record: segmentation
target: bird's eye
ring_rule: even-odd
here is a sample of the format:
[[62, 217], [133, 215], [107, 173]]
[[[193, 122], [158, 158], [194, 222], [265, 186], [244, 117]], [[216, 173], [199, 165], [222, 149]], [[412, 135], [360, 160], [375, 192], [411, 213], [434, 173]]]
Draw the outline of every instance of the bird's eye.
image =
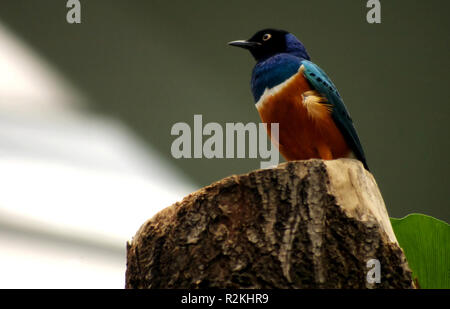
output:
[[269, 40], [272, 36], [271, 34], [267, 33], [265, 35], [264, 33], [263, 39], [262, 37], [263, 41], [265, 41]]

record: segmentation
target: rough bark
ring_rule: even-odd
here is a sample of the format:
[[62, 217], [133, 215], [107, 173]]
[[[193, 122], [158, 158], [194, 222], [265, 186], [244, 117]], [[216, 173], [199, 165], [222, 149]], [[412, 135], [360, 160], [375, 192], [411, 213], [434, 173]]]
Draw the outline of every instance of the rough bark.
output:
[[[168, 207], [143, 224], [131, 242], [127, 244], [126, 288], [361, 288], [412, 288], [411, 272], [394, 235], [384, 203], [374, 178], [357, 160], [341, 159], [332, 161], [313, 160], [284, 163], [275, 168], [255, 171], [248, 174], [228, 177], [189, 195], [180, 202]], [[368, 283], [366, 278], [369, 270], [366, 263], [372, 259], [379, 260], [381, 267], [381, 283]]]

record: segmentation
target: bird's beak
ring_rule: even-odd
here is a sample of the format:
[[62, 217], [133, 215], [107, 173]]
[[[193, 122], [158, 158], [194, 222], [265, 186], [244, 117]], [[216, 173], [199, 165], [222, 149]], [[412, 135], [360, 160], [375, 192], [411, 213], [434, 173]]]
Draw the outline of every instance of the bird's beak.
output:
[[232, 41], [227, 44], [233, 46], [234, 46], [246, 49], [250, 49], [254, 47], [259, 46], [262, 44], [258, 42], [254, 42], [243, 40], [238, 40], [236, 41]]

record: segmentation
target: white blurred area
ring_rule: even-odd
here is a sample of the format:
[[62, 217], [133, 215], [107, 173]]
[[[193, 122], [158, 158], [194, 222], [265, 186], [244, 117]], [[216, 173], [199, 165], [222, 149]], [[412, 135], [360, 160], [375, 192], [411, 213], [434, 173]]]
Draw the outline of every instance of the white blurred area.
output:
[[64, 78], [0, 23], [0, 288], [124, 288], [126, 266], [125, 245], [145, 220], [195, 190], [193, 184], [148, 147], [143, 145], [125, 125], [117, 120], [84, 113], [79, 107], [88, 101], [66, 82]]

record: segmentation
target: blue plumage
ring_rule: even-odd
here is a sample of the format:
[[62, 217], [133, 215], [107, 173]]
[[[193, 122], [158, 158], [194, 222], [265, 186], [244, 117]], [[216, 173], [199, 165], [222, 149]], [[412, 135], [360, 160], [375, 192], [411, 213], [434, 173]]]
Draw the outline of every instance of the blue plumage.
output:
[[323, 70], [311, 61], [304, 60], [300, 62], [305, 67], [304, 74], [312, 87], [327, 98], [328, 103], [332, 105], [332, 118], [343, 135], [356, 157], [358, 159], [362, 162], [366, 169], [369, 170], [366, 160], [364, 152], [350, 116], [345, 105], [336, 88], [332, 82]]
[[258, 102], [266, 89], [270, 89], [282, 83], [298, 72], [302, 65], [304, 68], [304, 75], [311, 87], [323, 96], [327, 98], [327, 103], [332, 106], [332, 118], [338, 128], [354, 154], [364, 165], [367, 170], [368, 168], [364, 152], [350, 116], [337, 89], [330, 79], [323, 70], [311, 61], [305, 47], [294, 35], [283, 30], [265, 29], [256, 33], [253, 37], [246, 41], [235, 41], [228, 43], [231, 45], [241, 47], [249, 50], [257, 62], [253, 70], [251, 82], [251, 88], [255, 102]]
[[266, 88], [270, 89], [282, 83], [290, 77], [298, 72], [302, 59], [287, 53], [282, 53], [271, 57], [256, 64], [253, 70], [251, 82], [251, 88], [254, 98], [256, 104]]
[[301, 59], [310, 60], [310, 56], [308, 54], [305, 47], [304, 46], [293, 34], [289, 33], [288, 32], [285, 36], [286, 46], [286, 53], [293, 55]]

